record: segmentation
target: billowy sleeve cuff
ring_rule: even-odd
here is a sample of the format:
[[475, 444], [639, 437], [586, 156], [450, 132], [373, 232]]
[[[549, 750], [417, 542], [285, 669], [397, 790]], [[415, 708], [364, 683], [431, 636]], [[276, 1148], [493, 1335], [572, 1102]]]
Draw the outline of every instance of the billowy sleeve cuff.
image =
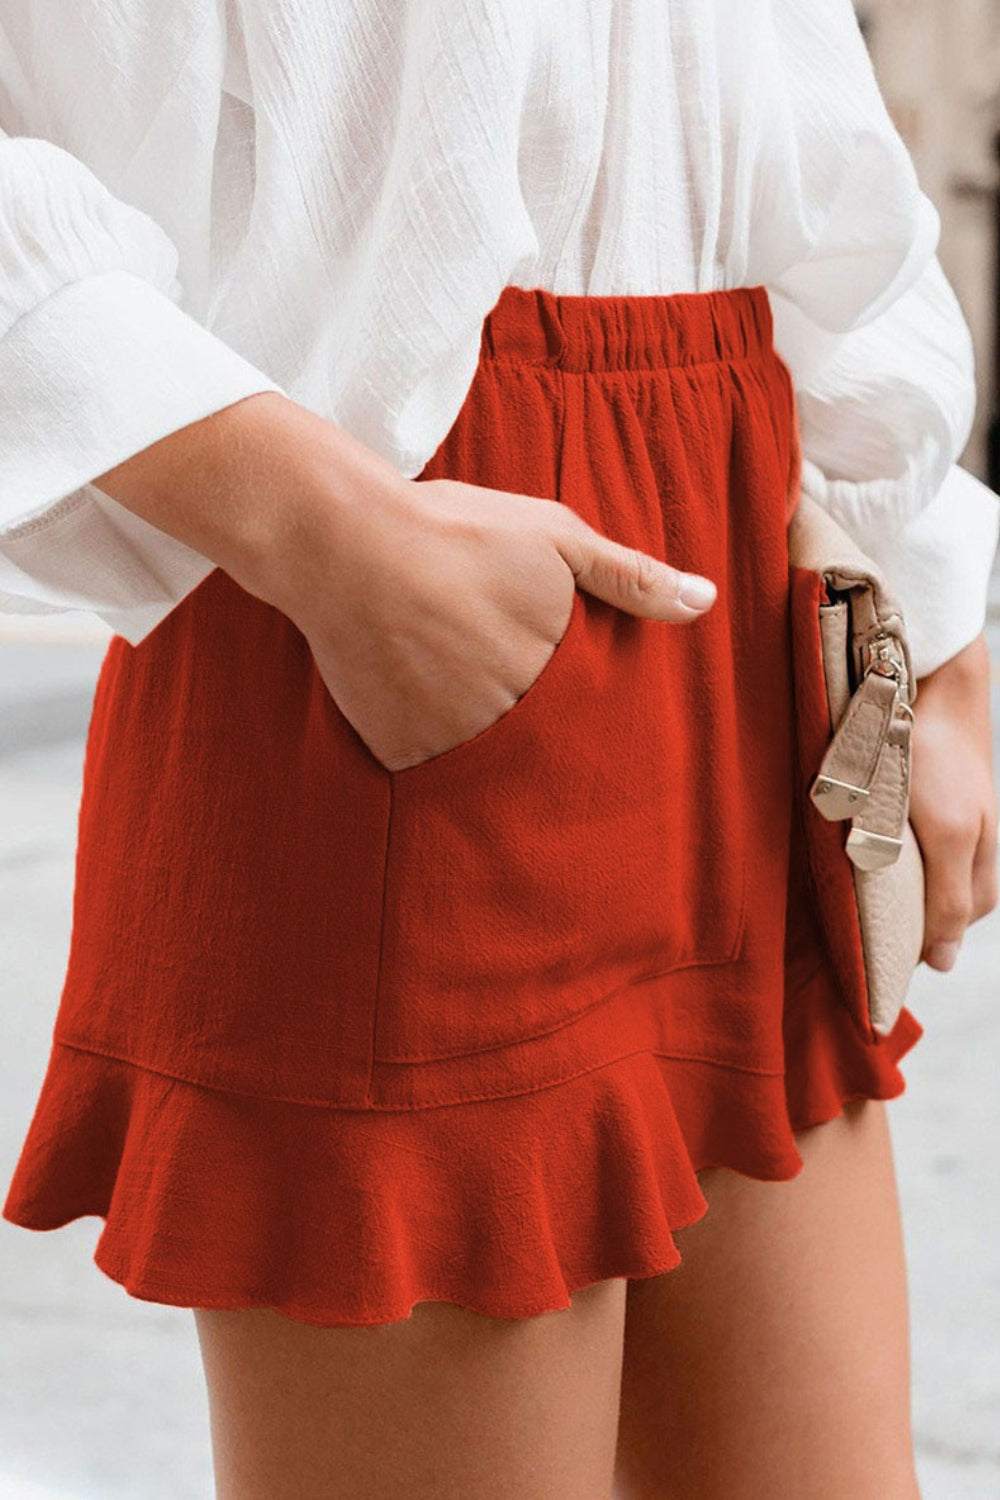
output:
[[136, 274], [120, 269], [88, 275], [63, 287], [17, 319], [0, 342], [0, 607], [17, 612], [90, 609], [136, 645], [215, 564], [118, 505], [91, 481], [171, 432], [251, 395], [282, 388], [182, 310], [170, 296]]
[[952, 466], [935, 497], [896, 533], [886, 532], [865, 536], [866, 553], [880, 566], [903, 611], [916, 677], [925, 676], [957, 653], [983, 630], [987, 613], [990, 582], [1000, 534], [1000, 497], [960, 466]]

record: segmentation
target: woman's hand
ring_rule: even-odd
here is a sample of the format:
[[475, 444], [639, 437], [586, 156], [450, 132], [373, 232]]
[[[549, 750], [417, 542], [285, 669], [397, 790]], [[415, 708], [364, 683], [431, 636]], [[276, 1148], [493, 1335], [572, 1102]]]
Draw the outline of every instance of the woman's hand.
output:
[[923, 853], [926, 877], [926, 927], [922, 959], [935, 969], [948, 970], [954, 965], [966, 927], [995, 908], [998, 900], [997, 861], [998, 800], [993, 778], [990, 697], [990, 656], [984, 634], [919, 682], [915, 714], [910, 814]]
[[391, 771], [413, 766], [470, 738], [500, 718], [538, 677], [566, 629], [577, 586], [632, 614], [673, 622], [695, 620], [715, 600], [714, 584], [605, 538], [564, 504], [448, 480], [408, 480], [343, 430], [279, 395], [263, 392], [173, 434], [96, 480], [106, 493], [218, 563], [244, 588], [284, 611], [305, 635], [323, 679], [337, 705], [378, 760]]
[[413, 766], [473, 737], [501, 717], [538, 677], [566, 629], [577, 585], [632, 613], [681, 623], [702, 613], [682, 602], [683, 575], [654, 559], [607, 540], [561, 503], [442, 479], [406, 483], [371, 495], [366, 505], [338, 518], [322, 503], [314, 513], [312, 539], [286, 578], [282, 606], [308, 637], [318, 668], [336, 703], [381, 763], [393, 771]]

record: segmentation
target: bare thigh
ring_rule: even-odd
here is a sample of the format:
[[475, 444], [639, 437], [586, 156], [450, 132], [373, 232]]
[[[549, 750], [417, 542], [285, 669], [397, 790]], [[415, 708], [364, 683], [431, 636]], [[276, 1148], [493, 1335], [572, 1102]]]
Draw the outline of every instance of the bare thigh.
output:
[[701, 1221], [677, 1234], [683, 1264], [665, 1275], [631, 1283], [628, 1288], [616, 1500], [771, 1500], [782, 1494], [805, 1500], [908, 1500], [919, 1497], [911, 1449], [908, 1310], [904, 1255], [890, 1137], [884, 1102], [848, 1103], [844, 1116], [797, 1134], [804, 1169], [789, 1183], [761, 1183], [716, 1167], [699, 1177], [710, 1208]]
[[626, 1285], [621, 1279], [597, 1283], [577, 1293], [570, 1308], [522, 1320], [494, 1320], [446, 1303], [419, 1303], [407, 1321], [373, 1328], [322, 1328], [306, 1325], [266, 1309], [227, 1311], [194, 1309], [207, 1384], [218, 1500], [451, 1500], [609, 1500], [614, 1466]]

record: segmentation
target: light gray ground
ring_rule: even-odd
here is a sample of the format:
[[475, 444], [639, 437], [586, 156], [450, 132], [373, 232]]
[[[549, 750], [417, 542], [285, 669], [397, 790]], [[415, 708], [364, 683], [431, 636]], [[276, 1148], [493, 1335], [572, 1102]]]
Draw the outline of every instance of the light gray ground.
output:
[[[914, 1343], [914, 1402], [924, 1500], [989, 1500], [1000, 1495], [1000, 1087], [1000, 920], [991, 919], [970, 930], [957, 969], [945, 977], [920, 969], [909, 1001], [927, 1035], [904, 1062], [908, 1091], [890, 1106], [907, 1234]], [[44, 1235], [0, 1223], [0, 1500], [210, 1500], [212, 1490], [203, 1384], [191, 1313], [131, 1299], [90, 1262], [101, 1222], [93, 1217]], [[76, 639], [82, 628], [58, 624], [31, 641], [11, 627], [0, 642], [0, 995], [4, 1043], [0, 1053], [0, 1180], [5, 1191], [41, 1080], [67, 951], [74, 838], [83, 733], [104, 638]], [[1000, 666], [1000, 624], [994, 619], [995, 660]]]

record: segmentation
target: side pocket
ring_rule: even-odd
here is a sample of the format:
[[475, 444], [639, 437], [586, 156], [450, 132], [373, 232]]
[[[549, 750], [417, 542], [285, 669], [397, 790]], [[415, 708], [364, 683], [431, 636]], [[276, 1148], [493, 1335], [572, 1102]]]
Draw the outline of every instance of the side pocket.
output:
[[838, 699], [850, 688], [832, 667], [829, 676], [824, 663], [824, 632], [831, 641], [841, 624], [836, 605], [823, 604], [824, 584], [818, 572], [794, 566], [790, 568], [790, 597], [797, 761], [795, 794], [805, 838], [812, 897], [839, 992], [865, 1042], [879, 1040], [871, 1022], [861, 926], [852, 864], [845, 850], [848, 823], [823, 819], [808, 793], [833, 732]]
[[579, 628], [584, 612], [584, 604], [579, 591], [575, 589], [568, 618], [561, 635], [541, 670], [514, 703], [494, 721], [470, 737], [412, 766], [389, 772], [396, 783], [417, 779], [425, 768], [436, 767], [448, 762], [446, 769], [454, 767], [457, 761], [467, 755], [478, 756], [489, 746], [492, 751], [493, 741], [514, 731], [517, 719], [531, 707], [531, 701], [545, 690], [550, 679], [558, 676], [564, 655], [568, 654], [574, 632]]
[[[578, 592], [570, 627], [546, 672], [512, 711], [481, 736], [394, 779], [375, 1045], [375, 1061], [390, 1064], [440, 1061], [539, 1037], [572, 1022], [628, 983], [683, 968], [734, 962], [743, 944], [747, 877], [739, 779], [732, 767], [736, 741], [726, 718], [727, 685], [710, 679], [696, 641]], [[704, 732], [694, 735], [677, 722], [681, 715]]]

